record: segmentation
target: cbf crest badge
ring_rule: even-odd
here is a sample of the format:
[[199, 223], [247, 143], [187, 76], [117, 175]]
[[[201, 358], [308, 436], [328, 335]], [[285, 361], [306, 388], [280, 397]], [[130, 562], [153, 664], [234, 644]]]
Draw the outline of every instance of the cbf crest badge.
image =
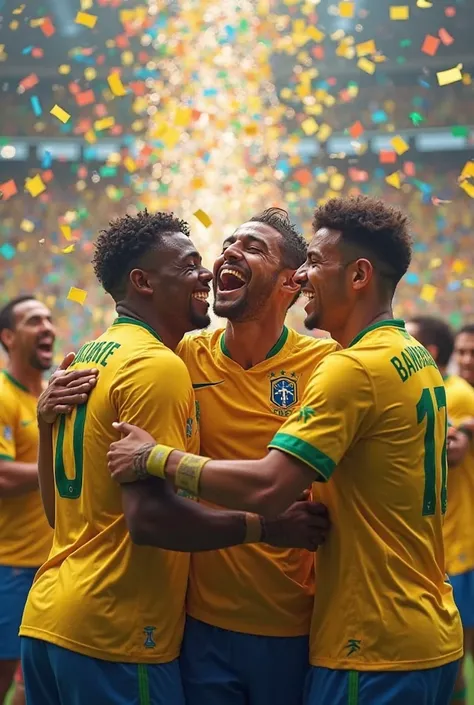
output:
[[270, 375], [270, 400], [273, 407], [273, 412], [277, 415], [285, 417], [291, 414], [295, 405], [298, 401], [298, 388], [297, 384], [298, 380], [296, 373], [293, 372], [289, 373], [282, 369], [279, 373], [272, 372]]

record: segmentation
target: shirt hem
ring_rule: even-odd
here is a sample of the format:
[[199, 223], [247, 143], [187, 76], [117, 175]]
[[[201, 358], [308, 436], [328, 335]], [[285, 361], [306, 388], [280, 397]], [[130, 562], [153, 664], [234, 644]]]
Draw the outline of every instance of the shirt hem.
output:
[[298, 628], [284, 630], [280, 628], [274, 629], [265, 626], [253, 624], [251, 625], [245, 622], [239, 621], [238, 624], [231, 621], [216, 619], [216, 616], [211, 616], [202, 612], [192, 610], [188, 608], [187, 611], [188, 616], [212, 626], [228, 631], [258, 636], [279, 637], [300, 637], [309, 635], [309, 630], [310, 616], [308, 616], [308, 629]]
[[425, 670], [442, 666], [461, 659], [464, 654], [463, 646], [457, 651], [442, 657], [437, 657], [429, 660], [388, 662], [382, 661], [375, 663], [362, 662], [351, 660], [338, 660], [310, 657], [310, 664], [314, 667], [321, 667], [336, 670], [352, 670], [364, 672], [367, 671], [400, 671]]
[[51, 633], [47, 631], [22, 625], [18, 634], [23, 637], [29, 637], [39, 639], [88, 657], [96, 658], [105, 661], [123, 663], [164, 664], [173, 661], [179, 657], [179, 649], [176, 653], [166, 654], [158, 654], [154, 652], [149, 655], [145, 656], [141, 653], [131, 654], [130, 652], [117, 654], [118, 653], [107, 652], [87, 646], [57, 635]]

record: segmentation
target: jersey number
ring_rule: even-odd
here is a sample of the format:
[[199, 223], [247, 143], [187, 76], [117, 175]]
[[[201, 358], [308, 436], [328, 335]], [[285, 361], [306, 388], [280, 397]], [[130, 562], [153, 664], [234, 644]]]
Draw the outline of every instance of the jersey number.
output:
[[[429, 388], [424, 388], [417, 404], [417, 421], [420, 425], [426, 417], [426, 428], [424, 438], [424, 464], [425, 482], [422, 514], [426, 516], [435, 514], [436, 506], [436, 463], [438, 451], [435, 440], [435, 421], [436, 413], [442, 409], [446, 409], [446, 392], [444, 387], [440, 386], [433, 389], [436, 408], [434, 403], [432, 393]], [[447, 441], [446, 434], [441, 453], [442, 482], [441, 487], [441, 510], [444, 515], [446, 511], [447, 503]]]
[[69, 479], [66, 475], [65, 471], [63, 454], [64, 450], [64, 438], [66, 418], [63, 414], [60, 418], [55, 456], [55, 481], [58, 492], [61, 497], [71, 499], [77, 499], [80, 495], [82, 490], [83, 476], [83, 447], [87, 403], [78, 406], [76, 412], [73, 428], [73, 452], [75, 475], [73, 479]]

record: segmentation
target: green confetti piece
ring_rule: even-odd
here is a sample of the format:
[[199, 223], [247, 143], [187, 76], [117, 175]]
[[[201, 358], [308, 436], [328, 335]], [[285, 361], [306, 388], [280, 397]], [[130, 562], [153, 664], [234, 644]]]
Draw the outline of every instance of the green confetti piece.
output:
[[455, 137], [468, 137], [470, 133], [469, 127], [465, 126], [453, 126], [451, 129], [451, 134]]

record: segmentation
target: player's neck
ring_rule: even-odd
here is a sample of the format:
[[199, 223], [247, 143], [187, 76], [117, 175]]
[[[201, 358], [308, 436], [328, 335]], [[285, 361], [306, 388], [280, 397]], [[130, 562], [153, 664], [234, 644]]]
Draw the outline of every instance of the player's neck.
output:
[[271, 317], [266, 317], [266, 320], [259, 320], [244, 322], [236, 322], [228, 321], [225, 332], [225, 345], [232, 359], [244, 369], [248, 369], [265, 360], [269, 352], [281, 337], [284, 326], [284, 320], [270, 320]]
[[365, 310], [362, 308], [354, 310], [348, 320], [345, 326], [339, 330], [335, 330], [331, 331], [333, 337], [343, 348], [347, 348], [357, 335], [370, 326], [376, 323], [385, 320], [393, 319], [393, 313], [390, 305], [385, 306], [380, 306], [371, 310]]
[[36, 397], [39, 397], [43, 389], [43, 384], [42, 371], [34, 368], [28, 363], [18, 359], [10, 359], [7, 368], [7, 372], [21, 385], [27, 389], [29, 393]]
[[155, 331], [164, 345], [174, 351], [184, 335], [185, 331], [174, 331], [160, 321], [153, 312], [141, 312], [140, 316], [132, 307], [122, 302], [117, 304], [116, 309], [118, 315], [128, 317], [144, 323]]

